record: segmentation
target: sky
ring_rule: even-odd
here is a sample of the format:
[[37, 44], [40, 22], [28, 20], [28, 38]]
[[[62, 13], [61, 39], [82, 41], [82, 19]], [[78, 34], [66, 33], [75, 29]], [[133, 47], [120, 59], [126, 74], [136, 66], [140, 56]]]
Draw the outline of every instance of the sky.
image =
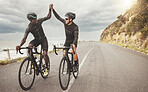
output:
[[[79, 27], [79, 39], [80, 41], [87, 40], [93, 40], [98, 41], [100, 37], [101, 34], [106, 27], [116, 20], [117, 20], [117, 16], [124, 13], [129, 8], [132, 3], [130, 3], [137, 0], [0, 0], [0, 45], [6, 41], [13, 43], [19, 44], [21, 40], [23, 37], [25, 30], [29, 23], [29, 22], [26, 16], [28, 12], [33, 12], [37, 14], [38, 18], [41, 18], [47, 16], [49, 8], [49, 4], [53, 3], [53, 7], [62, 18], [66, 18], [65, 17], [64, 15], [68, 12], [72, 12], [76, 13], [76, 18], [74, 21]], [[49, 43], [50, 41], [51, 40], [57, 40], [61, 39], [63, 40], [65, 39], [65, 35], [64, 26], [61, 22], [57, 20], [53, 14], [52, 15], [51, 19], [50, 19], [46, 21], [42, 24], [45, 34], [47, 36]], [[34, 37], [30, 34], [27, 40], [30, 41]]]

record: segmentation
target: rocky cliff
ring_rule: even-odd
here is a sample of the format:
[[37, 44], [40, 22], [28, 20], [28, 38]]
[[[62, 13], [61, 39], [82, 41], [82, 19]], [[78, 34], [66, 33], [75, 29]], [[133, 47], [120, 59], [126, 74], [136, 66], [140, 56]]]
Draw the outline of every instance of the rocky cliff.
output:
[[118, 19], [106, 28], [102, 34], [100, 38], [100, 41], [112, 43], [116, 43], [126, 47], [136, 48], [134, 49], [138, 50], [142, 50], [142, 52], [148, 53], [148, 0], [138, 0], [136, 4], [132, 6], [129, 10], [126, 11], [124, 15], [120, 15], [117, 17]]

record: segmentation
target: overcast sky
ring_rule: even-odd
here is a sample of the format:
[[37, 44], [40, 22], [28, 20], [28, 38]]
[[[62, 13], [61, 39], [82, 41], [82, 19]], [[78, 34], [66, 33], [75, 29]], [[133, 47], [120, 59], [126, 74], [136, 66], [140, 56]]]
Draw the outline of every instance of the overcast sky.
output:
[[[123, 14], [126, 10], [127, 8], [124, 2], [127, 0], [0, 0], [0, 41], [16, 41], [20, 43], [21, 39], [23, 38], [24, 32], [29, 22], [26, 17], [27, 13], [30, 12], [35, 12], [38, 16], [38, 18], [45, 17], [48, 13], [49, 8], [49, 4], [53, 3], [53, 5], [58, 14], [63, 18], [64, 18], [65, 13], [70, 12], [70, 11], [76, 13], [76, 18], [74, 21], [79, 27], [80, 34], [79, 36], [79, 40], [99, 40], [99, 38], [103, 30], [110, 24], [116, 20], [118, 15]], [[56, 19], [52, 14], [52, 18], [43, 23], [43, 27], [45, 34], [49, 40], [52, 39], [65, 39], [65, 35], [64, 28], [63, 24]], [[29, 35], [29, 38], [32, 39], [32, 35]]]

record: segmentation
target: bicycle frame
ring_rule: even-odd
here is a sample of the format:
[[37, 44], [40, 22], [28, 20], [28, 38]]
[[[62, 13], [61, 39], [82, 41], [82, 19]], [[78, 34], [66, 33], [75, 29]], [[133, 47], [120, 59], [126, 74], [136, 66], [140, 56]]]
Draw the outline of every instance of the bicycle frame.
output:
[[[42, 46], [41, 49], [40, 53], [38, 52], [36, 47], [22, 47], [24, 48], [20, 48], [19, 51], [20, 54], [24, 54], [21, 52], [21, 49], [28, 49], [29, 51], [29, 56], [28, 56], [33, 63], [34, 66], [36, 67], [37, 71], [41, 72], [40, 68], [41, 70], [42, 57], [43, 57], [42, 52]], [[36, 59], [35, 61], [36, 57], [35, 59], [34, 54], [40, 54], [40, 61], [39, 59], [40, 63], [39, 61], [39, 67], [37, 64]], [[35, 51], [36, 52], [33, 52], [33, 48]], [[27, 66], [28, 68], [28, 65]]]
[[[60, 85], [63, 90], [66, 90], [68, 87], [70, 80], [70, 76], [72, 72], [73, 74], [73, 75], [76, 79], [77, 75], [75, 75], [75, 65], [73, 64], [75, 64], [73, 60], [73, 54], [75, 54], [73, 46], [72, 45], [69, 47], [58, 47], [54, 46], [55, 54], [58, 55], [58, 52], [57, 54], [56, 49], [61, 49], [66, 50], [64, 55], [61, 60], [59, 68], [59, 79]], [[73, 51], [71, 52], [72, 51], [68, 51], [71, 47]], [[77, 70], [76, 73], [78, 73]], [[63, 83], [64, 81], [64, 85]]]
[[[68, 61], [69, 64], [68, 64], [70, 68], [71, 70], [72, 68], [73, 63], [72, 65], [73, 62], [73, 53], [71, 52], [66, 51], [66, 55], [65, 56], [67, 57]], [[71, 58], [69, 58], [68, 54], [71, 55]]]
[[[72, 45], [69, 47], [57, 47], [54, 45], [55, 54], [58, 55], [58, 52], [57, 54], [56, 49], [66, 49], [65, 56], [64, 57], [68, 59], [68, 64], [71, 70], [72, 68], [73, 58], [73, 54], [75, 54], [74, 50], [72, 46]], [[68, 52], [68, 48], [69, 49], [72, 48], [73, 52], [72, 54], [72, 52]], [[68, 54], [72, 55], [71, 56], [71, 61], [69, 58]]]
[[[20, 66], [19, 71], [18, 77], [20, 86], [23, 90], [29, 90], [32, 86], [34, 82], [35, 78], [35, 75], [37, 75], [38, 77], [39, 73], [40, 73], [43, 79], [46, 79], [47, 78], [49, 74], [50, 62], [48, 62], [48, 66], [44, 65], [47, 63], [43, 61], [43, 57], [44, 59], [42, 52], [42, 47], [40, 53], [37, 52], [37, 48], [35, 47], [22, 47], [24, 48], [20, 48], [19, 51], [20, 54], [22, 54], [24, 53], [21, 53], [21, 49], [26, 49], [30, 51], [28, 51], [29, 55], [29, 56], [24, 59]], [[40, 55], [38, 60], [37, 61], [37, 56], [36, 58], [35, 54], [39, 54]], [[24, 84], [28, 83], [27, 86]], [[25, 76], [26, 78], [23, 77]], [[31, 78], [31, 82], [30, 80]], [[26, 81], [27, 80], [29, 81]]]

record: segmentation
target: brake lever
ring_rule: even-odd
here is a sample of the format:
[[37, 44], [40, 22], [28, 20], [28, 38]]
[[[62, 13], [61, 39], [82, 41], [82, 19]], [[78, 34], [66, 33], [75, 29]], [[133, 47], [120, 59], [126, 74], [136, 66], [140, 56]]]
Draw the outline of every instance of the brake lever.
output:
[[56, 51], [56, 46], [54, 44], [54, 51], [57, 56], [58, 54]]
[[19, 53], [21, 54], [25, 54], [21, 52], [21, 49], [19, 49]]

